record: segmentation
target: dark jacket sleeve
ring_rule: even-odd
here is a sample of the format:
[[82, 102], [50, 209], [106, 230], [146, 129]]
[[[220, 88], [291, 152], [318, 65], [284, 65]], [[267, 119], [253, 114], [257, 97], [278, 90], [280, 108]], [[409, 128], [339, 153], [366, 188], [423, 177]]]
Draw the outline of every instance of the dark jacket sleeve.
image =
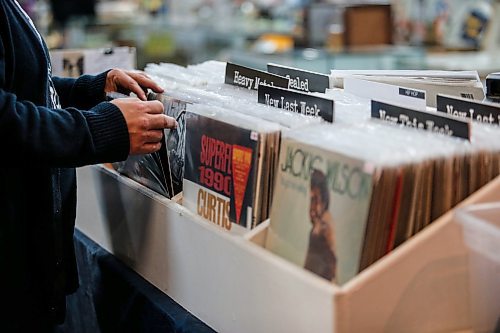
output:
[[129, 138], [126, 122], [121, 112], [115, 105], [105, 102], [99, 104], [87, 111], [74, 108], [54, 109], [38, 106], [29, 101], [19, 100], [16, 95], [5, 90], [5, 66], [3, 46], [0, 40], [0, 149], [2, 153], [2, 166], [17, 167], [17, 166], [74, 167], [90, 164], [122, 160], [127, 157], [129, 150]]
[[107, 71], [95, 76], [89, 75], [83, 75], [77, 79], [54, 77], [52, 79], [55, 87], [60, 99], [61, 105], [64, 107], [76, 107], [82, 109], [90, 109], [99, 103], [104, 101], [105, 96], [104, 89], [107, 75], [109, 71]]

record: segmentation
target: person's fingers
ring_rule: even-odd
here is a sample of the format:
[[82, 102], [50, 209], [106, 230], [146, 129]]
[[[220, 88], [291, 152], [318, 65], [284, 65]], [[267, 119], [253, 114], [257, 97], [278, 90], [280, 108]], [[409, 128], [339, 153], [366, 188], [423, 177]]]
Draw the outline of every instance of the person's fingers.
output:
[[129, 74], [135, 74], [140, 75], [145, 77], [149, 77], [144, 71], [140, 70], [125, 70], [123, 71]]
[[127, 85], [123, 87], [125, 88], [132, 92], [136, 94], [138, 98], [144, 101], [148, 100], [147, 99], [145, 91], [142, 88], [137, 81], [133, 79], [129, 76], [125, 74], [127, 78], [125, 81]]
[[161, 114], [157, 115], [152, 115], [149, 117], [148, 126], [148, 130], [157, 130], [161, 129], [168, 128], [172, 129], [177, 127], [177, 123], [174, 118]]
[[113, 83], [116, 88], [120, 87], [130, 91], [136, 94], [138, 98], [142, 100], [146, 100], [146, 95], [144, 91], [135, 79], [128, 74], [121, 70], [113, 70]]
[[159, 101], [156, 100], [152, 101], [143, 102], [146, 103], [146, 112], [150, 114], [162, 114], [164, 111], [164, 104]]
[[163, 131], [161, 130], [151, 130], [143, 133], [143, 136], [144, 142], [149, 143], [156, 143], [161, 141], [163, 137]]
[[131, 70], [123, 70], [124, 72], [131, 73], [135, 73], [143, 75], [148, 75], [142, 70], [137, 69], [133, 69]]
[[117, 98], [110, 101], [110, 103], [114, 104], [115, 105], [122, 110], [122, 109], [127, 107], [127, 105], [138, 105], [135, 103], [143, 103], [143, 101], [140, 101], [138, 98], [134, 97], [127, 97], [125, 98]]
[[147, 89], [151, 89], [155, 92], [160, 93], [164, 92], [164, 89], [155, 82], [148, 76], [144, 72], [138, 71], [126, 71], [118, 69], [112, 69], [108, 74], [105, 89], [106, 92], [114, 91], [118, 91], [119, 88], [130, 91], [137, 95], [138, 98], [144, 101], [147, 99], [146, 92]]
[[178, 123], [177, 122], [173, 117], [167, 116], [165, 114], [165, 128], [174, 129], [178, 127]]
[[147, 143], [143, 145], [140, 149], [139, 154], [146, 154], [153, 153], [157, 151], [161, 148], [161, 143], [159, 142], [157, 143]]
[[146, 88], [152, 89], [154, 92], [161, 93], [165, 90], [160, 86], [148, 76], [145, 73], [141, 72], [126, 72], [129, 76], [133, 78], [141, 87]]

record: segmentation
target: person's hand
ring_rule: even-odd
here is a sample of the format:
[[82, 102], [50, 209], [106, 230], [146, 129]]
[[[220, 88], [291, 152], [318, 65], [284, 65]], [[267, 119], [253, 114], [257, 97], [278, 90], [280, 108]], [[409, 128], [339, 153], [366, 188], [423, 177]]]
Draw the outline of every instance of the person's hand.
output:
[[138, 71], [128, 71], [117, 69], [112, 69], [107, 73], [105, 88], [105, 93], [112, 92], [134, 92], [140, 99], [145, 101], [147, 98], [145, 93], [145, 89], [151, 89], [155, 92], [160, 93], [164, 91], [161, 87], [148, 77], [144, 72]]
[[155, 152], [159, 150], [161, 146], [161, 142], [163, 135], [163, 129], [168, 128], [177, 128], [177, 123], [174, 118], [167, 116], [163, 114], [164, 108], [162, 103], [158, 101], [142, 101], [136, 98], [121, 98], [110, 101], [119, 108], [123, 115], [127, 124], [130, 142], [130, 154], [146, 154]]

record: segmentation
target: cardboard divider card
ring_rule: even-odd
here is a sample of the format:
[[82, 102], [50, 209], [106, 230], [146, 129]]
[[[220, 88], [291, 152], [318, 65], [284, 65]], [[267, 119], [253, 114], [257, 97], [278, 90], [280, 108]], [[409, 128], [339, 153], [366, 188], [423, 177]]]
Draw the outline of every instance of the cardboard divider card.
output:
[[258, 102], [264, 104], [296, 113], [299, 113], [304, 115], [320, 117], [329, 122], [334, 122], [334, 102], [332, 99], [324, 98], [305, 93], [280, 88], [261, 85], [258, 90]]
[[470, 100], [470, 99], [456, 97], [445, 95], [437, 95], [437, 111], [462, 118], [469, 118], [477, 122], [498, 125], [500, 125], [500, 105], [492, 103], [488, 103]]
[[50, 53], [52, 65], [52, 73], [54, 76], [71, 77], [78, 77], [85, 74], [95, 75], [112, 68], [120, 68], [126, 70], [132, 70], [136, 68], [136, 49], [129, 47], [113, 47], [115, 48], [81, 49], [53, 50]]
[[[432, 107], [436, 107], [436, 98], [437, 94], [443, 94], [463, 97], [477, 100], [481, 100], [485, 97], [483, 85], [476, 71], [465, 71], [461, 72], [453, 71], [404, 70], [331, 70], [331, 79], [334, 87], [343, 88], [345, 78], [354, 76], [361, 79], [383, 83], [397, 85], [413, 89], [426, 90], [426, 105]], [[382, 101], [382, 98], [377, 99]]]
[[365, 80], [353, 77], [346, 77], [344, 80], [344, 91], [354, 95], [372, 100], [384, 100], [385, 102], [408, 106], [414, 109], [425, 111], [426, 109], [426, 92], [423, 90], [408, 88], [395, 85]]
[[371, 117], [396, 124], [400, 124], [406, 127], [415, 128], [432, 132], [460, 138], [470, 140], [470, 121], [469, 121], [439, 113], [414, 110], [398, 106], [372, 100], [371, 105]]
[[97, 74], [104, 70], [115, 68], [119, 68], [129, 70], [136, 68], [136, 52], [135, 48], [123, 47], [106, 49], [100, 51], [88, 52], [85, 56], [85, 72], [91, 74]]
[[259, 85], [275, 86], [284, 88], [288, 88], [289, 84], [289, 80], [284, 77], [262, 71], [231, 63], [228, 62], [226, 66], [225, 79], [225, 83], [236, 86], [246, 88], [250, 90], [258, 90]]
[[84, 74], [84, 70], [85, 54], [83, 50], [54, 50], [50, 52], [52, 68], [52, 76], [69, 77], [76, 78]]
[[267, 67], [268, 72], [285, 77], [289, 80], [289, 84], [288, 88], [290, 89], [307, 92], [318, 92], [325, 93], [326, 89], [331, 88], [330, 83], [330, 79], [328, 75], [285, 66], [269, 63]]

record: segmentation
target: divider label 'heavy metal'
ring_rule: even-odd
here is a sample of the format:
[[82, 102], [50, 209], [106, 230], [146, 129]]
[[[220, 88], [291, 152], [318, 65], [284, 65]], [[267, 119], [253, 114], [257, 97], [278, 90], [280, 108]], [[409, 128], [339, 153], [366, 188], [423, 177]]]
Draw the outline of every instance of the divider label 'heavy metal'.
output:
[[225, 78], [225, 83], [236, 86], [246, 88], [250, 90], [258, 90], [259, 85], [273, 86], [285, 88], [288, 88], [289, 82], [287, 78], [283, 77], [273, 74], [267, 73], [267, 72], [249, 68], [244, 66], [236, 65], [231, 63], [227, 63], [226, 67]]

